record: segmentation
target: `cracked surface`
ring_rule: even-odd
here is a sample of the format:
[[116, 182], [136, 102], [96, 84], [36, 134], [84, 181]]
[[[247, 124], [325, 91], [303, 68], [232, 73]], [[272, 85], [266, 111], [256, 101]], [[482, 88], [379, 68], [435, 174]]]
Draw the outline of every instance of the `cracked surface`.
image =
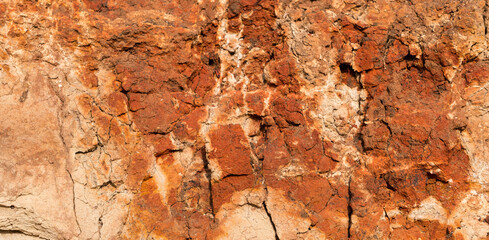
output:
[[489, 66], [487, 46], [488, 2], [480, 0], [457, 1], [325, 0], [258, 0], [140, 1], [88, 0], [66, 1], [44, 0], [0, 0], [0, 113], [0, 180], [4, 183], [0, 187], [0, 239], [483, 239], [489, 235], [488, 155], [486, 148], [489, 131], [488, 98]]

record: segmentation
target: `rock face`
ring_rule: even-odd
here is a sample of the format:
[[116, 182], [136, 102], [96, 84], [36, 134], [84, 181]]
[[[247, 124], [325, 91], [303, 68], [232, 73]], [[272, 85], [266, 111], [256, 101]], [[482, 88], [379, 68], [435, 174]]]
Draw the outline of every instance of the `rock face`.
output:
[[136, 0], [0, 0], [0, 182], [0, 239], [376, 239], [489, 239], [489, 48], [488, 44], [489, 2], [478, 0], [397, 1], [393, 0]]

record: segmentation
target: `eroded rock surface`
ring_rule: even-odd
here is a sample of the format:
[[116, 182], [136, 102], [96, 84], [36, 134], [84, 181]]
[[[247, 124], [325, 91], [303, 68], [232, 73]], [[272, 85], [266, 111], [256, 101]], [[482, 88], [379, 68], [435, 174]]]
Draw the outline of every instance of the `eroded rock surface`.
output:
[[44, 0], [0, 0], [0, 168], [0, 239], [483, 239], [489, 237], [489, 99], [488, 2], [480, 0], [455, 1], [333, 0], [200, 0], [137, 1], [93, 0], [66, 1]]

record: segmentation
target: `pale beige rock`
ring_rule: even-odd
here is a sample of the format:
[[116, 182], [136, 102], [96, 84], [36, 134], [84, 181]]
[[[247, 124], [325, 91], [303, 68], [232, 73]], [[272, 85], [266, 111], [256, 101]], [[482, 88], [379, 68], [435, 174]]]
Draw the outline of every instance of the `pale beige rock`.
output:
[[258, 240], [275, 239], [275, 233], [273, 227], [267, 214], [262, 208], [258, 208], [250, 205], [243, 205], [235, 209], [221, 214], [217, 214], [216, 217], [222, 223], [221, 226], [223, 233], [219, 235], [216, 239], [229, 239], [236, 240], [245, 238], [246, 239], [256, 239]]

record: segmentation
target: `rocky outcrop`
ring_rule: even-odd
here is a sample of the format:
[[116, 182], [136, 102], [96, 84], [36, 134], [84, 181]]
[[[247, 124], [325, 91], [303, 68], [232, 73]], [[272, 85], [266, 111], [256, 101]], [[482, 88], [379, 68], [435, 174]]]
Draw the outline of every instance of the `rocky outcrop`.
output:
[[488, 101], [489, 59], [487, 27], [489, 4], [480, 0], [457, 1], [331, 0], [255, 0], [141, 1], [85, 0], [75, 1], [29, 0], [0, 0], [0, 114], [0, 229], [1, 239], [486, 239], [489, 233], [488, 155], [489, 121]]

